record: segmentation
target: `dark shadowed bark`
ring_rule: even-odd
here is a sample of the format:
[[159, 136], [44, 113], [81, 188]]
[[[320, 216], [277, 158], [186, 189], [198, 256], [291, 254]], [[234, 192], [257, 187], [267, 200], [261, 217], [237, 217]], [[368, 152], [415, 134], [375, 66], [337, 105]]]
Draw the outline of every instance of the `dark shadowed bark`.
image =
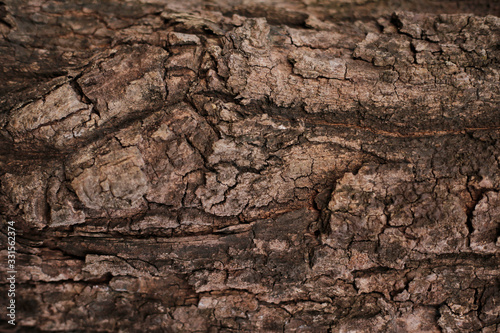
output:
[[[0, 3], [0, 265], [3, 275], [0, 284], [1, 329], [18, 331], [109, 332], [497, 332], [500, 328], [500, 82], [500, 4], [495, 1], [338, 1], [304, 0], [268, 2], [240, 1], [8, 0]], [[16, 327], [6, 321], [8, 220], [16, 222]]]

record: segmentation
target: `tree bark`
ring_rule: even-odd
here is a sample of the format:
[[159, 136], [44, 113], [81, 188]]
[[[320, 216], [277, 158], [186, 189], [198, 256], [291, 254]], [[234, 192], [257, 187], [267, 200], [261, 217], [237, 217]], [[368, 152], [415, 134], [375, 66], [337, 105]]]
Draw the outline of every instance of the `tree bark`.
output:
[[332, 1], [308, 0], [265, 2], [237, 1], [102, 1], [11, 0], [0, 3], [0, 174], [1, 267], [7, 276], [9, 221], [16, 223], [16, 326], [9, 325], [6, 313], [10, 283], [3, 277], [0, 285], [1, 329], [18, 331], [117, 332], [497, 332], [500, 328], [500, 83], [500, 4], [494, 1]]

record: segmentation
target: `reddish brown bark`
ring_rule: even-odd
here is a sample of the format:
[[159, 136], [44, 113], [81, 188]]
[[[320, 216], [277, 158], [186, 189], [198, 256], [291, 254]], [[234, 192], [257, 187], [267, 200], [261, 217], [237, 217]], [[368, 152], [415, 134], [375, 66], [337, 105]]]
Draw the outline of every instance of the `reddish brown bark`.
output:
[[[7, 267], [8, 221], [15, 221], [17, 260], [16, 315], [17, 331], [300, 332], [493, 332], [499, 331], [500, 294], [499, 283], [500, 167], [499, 54], [500, 6], [492, 1], [433, 2], [351, 1], [234, 2], [88, 1], [25, 1], [8, 1], [0, 4], [0, 152], [1, 266]], [[1, 308], [5, 310], [9, 285], [4, 278], [0, 284]], [[2, 329], [12, 329], [2, 309]]]

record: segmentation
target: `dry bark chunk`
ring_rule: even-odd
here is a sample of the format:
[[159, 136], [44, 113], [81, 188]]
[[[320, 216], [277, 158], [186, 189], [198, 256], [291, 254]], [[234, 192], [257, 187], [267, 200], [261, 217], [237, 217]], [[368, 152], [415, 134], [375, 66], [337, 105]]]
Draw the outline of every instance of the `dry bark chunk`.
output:
[[148, 188], [147, 178], [143, 171], [144, 163], [140, 152], [136, 147], [131, 147], [113, 151], [105, 155], [97, 156], [93, 165], [85, 170], [70, 182], [82, 203], [88, 208], [97, 209], [105, 208], [120, 209], [132, 208], [139, 204], [143, 195], [147, 192]]

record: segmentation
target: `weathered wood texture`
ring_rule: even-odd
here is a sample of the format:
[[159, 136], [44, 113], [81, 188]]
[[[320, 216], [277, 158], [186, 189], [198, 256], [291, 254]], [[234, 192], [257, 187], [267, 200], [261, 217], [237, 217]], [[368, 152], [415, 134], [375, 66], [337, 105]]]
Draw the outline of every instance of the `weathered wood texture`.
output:
[[[497, 332], [500, 328], [499, 248], [500, 210], [500, 4], [496, 1], [328, 1], [314, 0], [266, 2], [238, 1], [98, 1], [10, 0], [0, 4], [0, 151], [1, 267], [6, 266], [6, 220], [16, 220], [18, 260], [18, 331], [117, 332]], [[3, 328], [8, 329], [4, 314], [7, 283], [2, 277], [0, 288]]]

